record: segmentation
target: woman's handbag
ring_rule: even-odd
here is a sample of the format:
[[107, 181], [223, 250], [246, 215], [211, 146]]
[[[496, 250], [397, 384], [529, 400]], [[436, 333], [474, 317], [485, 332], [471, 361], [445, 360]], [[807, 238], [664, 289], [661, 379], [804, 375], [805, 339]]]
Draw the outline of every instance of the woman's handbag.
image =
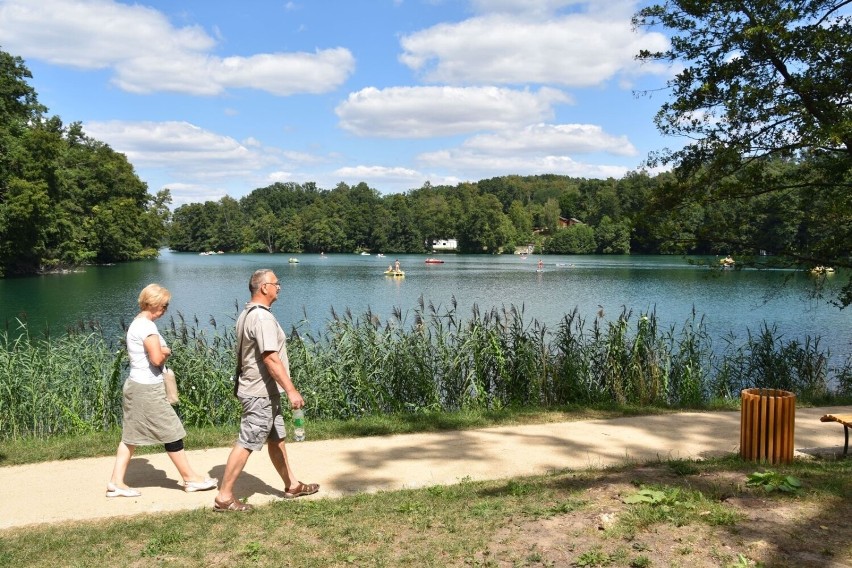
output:
[[172, 405], [176, 405], [179, 401], [179, 396], [174, 371], [169, 368], [164, 368], [162, 373], [165, 387], [167, 401]]

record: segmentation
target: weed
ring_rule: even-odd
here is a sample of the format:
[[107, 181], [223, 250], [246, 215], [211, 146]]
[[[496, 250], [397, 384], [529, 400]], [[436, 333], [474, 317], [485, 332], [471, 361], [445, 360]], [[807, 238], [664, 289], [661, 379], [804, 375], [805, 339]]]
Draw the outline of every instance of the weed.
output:
[[782, 492], [791, 493], [797, 492], [802, 486], [801, 481], [797, 478], [791, 475], [783, 475], [771, 470], [763, 472], [756, 472], [749, 475], [745, 485], [752, 487], [763, 487], [766, 492], [772, 492], [777, 490]]
[[258, 563], [262, 552], [262, 548], [259, 542], [255, 541], [251, 541], [246, 544], [242, 555], [250, 561]]
[[143, 557], [155, 557], [165, 553], [172, 546], [179, 544], [183, 541], [183, 533], [172, 524], [161, 529], [149, 539], [141, 553]]
[[736, 561], [727, 565], [727, 568], [748, 568], [752, 565], [747, 558], [742, 554], [738, 554]]
[[590, 567], [607, 566], [611, 563], [609, 555], [599, 549], [595, 549], [582, 553], [575, 561], [575, 565], [581, 567]]
[[694, 475], [699, 473], [699, 469], [692, 460], [679, 459], [677, 460], [670, 460], [666, 462], [669, 469], [674, 473], [680, 476]]

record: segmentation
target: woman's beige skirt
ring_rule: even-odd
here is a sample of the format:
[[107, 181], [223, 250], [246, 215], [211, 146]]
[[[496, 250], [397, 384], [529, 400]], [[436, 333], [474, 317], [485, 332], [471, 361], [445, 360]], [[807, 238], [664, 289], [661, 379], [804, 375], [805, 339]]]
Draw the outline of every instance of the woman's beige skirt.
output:
[[164, 383], [150, 384], [142, 384], [127, 378], [123, 388], [123, 427], [122, 440], [125, 444], [139, 446], [162, 444], [173, 442], [183, 439], [186, 435], [185, 430], [173, 407], [167, 402]]

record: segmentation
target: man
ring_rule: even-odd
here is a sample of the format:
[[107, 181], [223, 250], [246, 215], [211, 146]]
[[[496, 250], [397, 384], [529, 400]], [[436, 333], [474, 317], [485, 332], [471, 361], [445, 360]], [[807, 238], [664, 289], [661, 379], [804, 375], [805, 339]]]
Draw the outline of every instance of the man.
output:
[[253, 507], [236, 499], [233, 493], [234, 483], [243, 470], [251, 453], [261, 450], [266, 441], [269, 456], [285, 485], [284, 497], [289, 499], [316, 493], [319, 489], [318, 484], [305, 484], [297, 480], [290, 467], [285, 448], [286, 431], [280, 409], [281, 393], [286, 393], [292, 408], [297, 409], [304, 407], [304, 400], [291, 381], [285, 334], [269, 308], [277, 300], [281, 285], [272, 270], [262, 268], [253, 274], [249, 283], [251, 298], [237, 320], [237, 344], [238, 372], [236, 378], [235, 392], [242, 406], [241, 425], [239, 435], [226, 463], [224, 476], [214, 503], [214, 511], [250, 511]]

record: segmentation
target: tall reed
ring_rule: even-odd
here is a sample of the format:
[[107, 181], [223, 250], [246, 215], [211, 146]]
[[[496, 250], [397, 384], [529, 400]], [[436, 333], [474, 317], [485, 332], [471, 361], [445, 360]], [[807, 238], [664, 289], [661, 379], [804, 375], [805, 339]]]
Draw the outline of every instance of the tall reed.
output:
[[122, 369], [126, 357], [123, 349], [117, 349], [115, 341], [106, 337], [99, 329], [86, 334], [74, 332], [58, 337], [31, 338], [23, 325], [19, 333], [0, 332], [0, 432], [3, 438], [26, 436], [45, 436], [68, 432], [88, 432], [110, 428], [120, 421], [121, 405]]
[[[702, 318], [694, 313], [680, 326], [661, 329], [655, 312], [635, 314], [625, 309], [611, 322], [599, 316], [587, 322], [575, 308], [551, 331], [537, 321], [525, 322], [522, 305], [482, 311], [475, 305], [467, 319], [459, 316], [454, 298], [448, 307], [438, 307], [421, 299], [410, 313], [397, 309], [384, 321], [370, 310], [361, 315], [333, 312], [323, 331], [315, 335], [292, 329], [288, 346], [293, 377], [314, 417], [346, 419], [385, 413], [412, 413], [466, 409], [497, 409], [508, 406], [548, 407], [572, 404], [612, 403], [696, 409], [717, 398], [736, 400], [744, 387], [768, 387], [792, 390], [803, 400], [822, 401], [834, 396], [852, 396], [852, 356], [831, 369], [829, 353], [820, 348], [819, 337], [788, 341], [767, 324], [741, 341], [730, 334], [718, 349], [713, 345]], [[121, 388], [128, 369], [123, 337], [107, 337], [96, 325], [57, 337], [30, 338], [23, 323], [16, 334], [0, 333], [0, 434], [3, 438], [88, 432], [113, 428], [121, 422]], [[235, 341], [234, 318], [224, 324], [212, 320], [206, 326], [179, 313], [161, 328], [173, 352], [169, 363], [177, 374], [181, 399], [178, 411], [187, 426], [237, 424], [240, 406], [232, 395]]]

